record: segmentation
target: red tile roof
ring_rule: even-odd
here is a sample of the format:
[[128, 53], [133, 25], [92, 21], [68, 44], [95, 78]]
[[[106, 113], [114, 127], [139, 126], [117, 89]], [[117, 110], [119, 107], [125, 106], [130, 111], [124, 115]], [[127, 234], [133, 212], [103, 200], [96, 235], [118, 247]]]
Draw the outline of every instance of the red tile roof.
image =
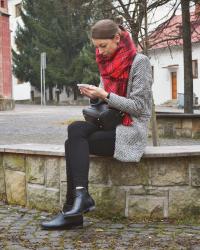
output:
[[[164, 48], [170, 46], [182, 45], [183, 44], [182, 35], [182, 16], [180, 15], [175, 15], [171, 20], [167, 21], [156, 28], [156, 29], [149, 37], [149, 41], [150, 49], [155, 49]], [[191, 31], [192, 43], [200, 42], [200, 15], [196, 15], [194, 11], [191, 14]]]

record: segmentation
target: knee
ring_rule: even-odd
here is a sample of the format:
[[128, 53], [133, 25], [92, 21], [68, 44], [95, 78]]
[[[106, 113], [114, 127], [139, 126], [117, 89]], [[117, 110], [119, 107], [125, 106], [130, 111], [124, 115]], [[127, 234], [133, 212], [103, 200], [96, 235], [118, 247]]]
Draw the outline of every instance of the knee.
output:
[[66, 139], [65, 144], [65, 153], [66, 151], [67, 150], [69, 146], [69, 142], [68, 139]]
[[[82, 121], [76, 121], [72, 123], [68, 126], [68, 138], [81, 135], [84, 128], [84, 123], [86, 122]], [[65, 145], [65, 147], [68, 142], [68, 140], [66, 140]]]

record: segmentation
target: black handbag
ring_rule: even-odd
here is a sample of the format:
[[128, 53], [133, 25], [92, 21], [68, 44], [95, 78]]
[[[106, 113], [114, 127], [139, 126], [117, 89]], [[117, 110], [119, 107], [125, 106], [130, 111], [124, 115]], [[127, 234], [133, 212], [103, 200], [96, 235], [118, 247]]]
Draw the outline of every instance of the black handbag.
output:
[[118, 125], [123, 122], [122, 121], [124, 114], [123, 112], [113, 108], [110, 108], [107, 103], [103, 101], [100, 101], [96, 103], [92, 103], [89, 107], [82, 109], [83, 115], [86, 121], [94, 124], [98, 127], [103, 130], [111, 130], [115, 129], [117, 125]]

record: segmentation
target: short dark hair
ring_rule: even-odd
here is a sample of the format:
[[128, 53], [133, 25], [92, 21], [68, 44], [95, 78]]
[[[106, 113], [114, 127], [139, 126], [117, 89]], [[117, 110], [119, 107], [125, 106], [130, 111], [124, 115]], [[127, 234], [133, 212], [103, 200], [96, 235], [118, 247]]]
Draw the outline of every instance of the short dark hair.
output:
[[113, 20], [109, 19], [104, 19], [97, 22], [92, 26], [91, 31], [91, 38], [96, 39], [113, 39], [116, 34], [117, 34], [119, 30], [119, 26]]

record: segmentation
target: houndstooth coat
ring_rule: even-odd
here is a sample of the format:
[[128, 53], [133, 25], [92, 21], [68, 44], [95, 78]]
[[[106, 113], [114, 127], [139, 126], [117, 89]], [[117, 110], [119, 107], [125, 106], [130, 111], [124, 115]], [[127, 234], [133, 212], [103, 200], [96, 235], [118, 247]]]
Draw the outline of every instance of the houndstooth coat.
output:
[[[148, 58], [145, 55], [137, 53], [133, 61], [129, 76], [128, 84], [127, 89], [127, 96], [125, 97], [119, 96], [111, 92], [109, 99], [107, 101], [110, 106], [130, 114], [133, 120], [133, 124], [130, 126], [118, 125], [116, 129], [116, 136], [114, 156], [115, 159], [125, 162], [139, 162], [144, 152], [147, 140], [147, 134], [148, 124], [151, 116], [152, 98], [152, 93], [151, 89], [152, 83], [152, 72], [150, 62]], [[102, 81], [99, 86], [103, 87]]]

